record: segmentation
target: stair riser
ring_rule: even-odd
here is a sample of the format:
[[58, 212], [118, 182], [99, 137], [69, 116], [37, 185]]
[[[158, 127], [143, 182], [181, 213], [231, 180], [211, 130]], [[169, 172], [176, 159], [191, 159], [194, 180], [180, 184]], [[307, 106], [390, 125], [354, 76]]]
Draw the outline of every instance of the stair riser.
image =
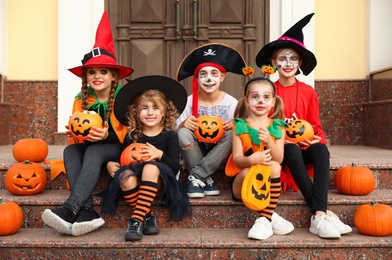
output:
[[0, 255], [2, 255], [2, 259], [58, 259], [59, 255], [63, 259], [127, 259], [245, 259], [249, 260], [258, 259], [331, 259], [341, 260], [354, 259], [392, 259], [391, 248], [362, 248], [358, 247], [344, 248], [330, 248], [322, 246], [311, 248], [298, 248], [294, 247], [288, 248], [276, 248], [272, 249], [268, 248], [243, 249], [239, 248], [205, 248], [201, 249], [195, 248], [143, 248], [132, 246], [125, 248], [104, 249], [93, 246], [86, 248], [46, 248], [42, 247], [30, 248], [4, 248], [0, 249]]
[[[392, 169], [373, 169], [376, 179], [376, 189], [392, 189]], [[66, 189], [66, 185], [67, 179], [65, 174], [61, 174], [55, 179], [51, 181], [50, 171], [48, 168], [47, 173], [47, 184], [45, 189], [50, 190], [62, 189]], [[214, 181], [220, 190], [225, 190], [229, 189], [228, 182], [229, 184], [229, 177], [226, 176], [223, 171], [217, 171], [213, 176]], [[106, 188], [111, 181], [111, 177], [109, 176], [107, 172], [103, 171], [99, 180], [97, 184], [97, 189], [102, 190]], [[4, 181], [6, 170], [0, 170], [0, 189], [5, 189]], [[186, 170], [181, 172], [180, 177], [180, 182], [186, 187], [186, 181], [188, 174]], [[332, 169], [330, 171], [330, 182], [329, 189], [336, 189], [334, 185], [333, 180], [336, 170]]]

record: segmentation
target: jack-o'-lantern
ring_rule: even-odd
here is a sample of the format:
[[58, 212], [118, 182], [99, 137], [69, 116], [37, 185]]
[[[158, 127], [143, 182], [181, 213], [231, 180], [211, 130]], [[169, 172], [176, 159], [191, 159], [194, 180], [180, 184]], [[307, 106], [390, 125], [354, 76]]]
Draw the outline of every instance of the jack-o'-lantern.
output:
[[241, 192], [241, 196], [244, 203], [247, 207], [253, 210], [261, 210], [267, 207], [270, 203], [270, 193], [271, 171], [271, 167], [266, 165], [253, 165], [249, 170], [246, 175], [243, 182]]
[[293, 120], [288, 123], [288, 127], [286, 129], [286, 140], [288, 140], [294, 143], [298, 143], [302, 142], [306, 140], [312, 141], [314, 137], [314, 132], [313, 128], [311, 124], [305, 120], [295, 119], [297, 120]]
[[225, 132], [221, 118], [214, 116], [199, 116], [198, 118], [199, 122], [198, 123], [198, 127], [194, 132], [194, 133], [197, 138], [199, 142], [210, 143], [216, 143], [220, 141], [220, 140], [223, 136]]
[[79, 140], [87, 140], [90, 131], [94, 126], [97, 127], [102, 128], [103, 122], [102, 117], [101, 119], [100, 115], [93, 111], [83, 110], [85, 111], [77, 111], [73, 113], [69, 120], [69, 130], [73, 137]]
[[120, 158], [120, 162], [121, 166], [126, 166], [132, 164], [137, 164], [149, 159], [151, 157], [145, 156], [143, 156], [141, 152], [143, 148], [142, 147], [147, 145], [143, 143], [133, 143], [129, 145], [123, 150], [123, 151]]
[[33, 195], [41, 192], [45, 188], [47, 181], [47, 177], [46, 172], [43, 167], [39, 164], [27, 161], [19, 163], [17, 163], [11, 166], [6, 173], [5, 178], [5, 187], [11, 194], [16, 195]]

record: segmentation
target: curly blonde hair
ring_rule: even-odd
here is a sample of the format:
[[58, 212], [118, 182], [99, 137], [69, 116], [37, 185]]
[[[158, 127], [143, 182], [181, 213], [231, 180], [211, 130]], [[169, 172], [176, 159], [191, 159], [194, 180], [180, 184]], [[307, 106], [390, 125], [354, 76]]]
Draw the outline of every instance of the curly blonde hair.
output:
[[139, 117], [140, 111], [139, 107], [142, 102], [149, 101], [153, 103], [154, 105], [163, 107], [163, 116], [161, 124], [165, 130], [175, 130], [176, 123], [176, 119], [179, 115], [177, 110], [175, 106], [172, 101], [166, 98], [162, 92], [156, 89], [151, 89], [145, 91], [134, 99], [133, 103], [128, 107], [128, 111], [127, 115], [129, 128], [129, 134], [133, 133], [132, 139], [136, 142], [143, 134], [143, 126], [144, 126]]

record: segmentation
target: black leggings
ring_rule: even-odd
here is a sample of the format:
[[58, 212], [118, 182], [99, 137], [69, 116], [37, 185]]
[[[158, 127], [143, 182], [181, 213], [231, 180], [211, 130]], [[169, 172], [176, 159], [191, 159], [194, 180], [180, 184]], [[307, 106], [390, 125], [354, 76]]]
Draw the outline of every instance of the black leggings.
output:
[[66, 170], [66, 174], [71, 188], [71, 194], [64, 204], [68, 204], [74, 211], [78, 212], [83, 207], [92, 208], [93, 204], [92, 195], [98, 181], [103, 165], [110, 161], [119, 161], [120, 156], [123, 148], [122, 144], [118, 143], [93, 143], [91, 144], [76, 144], [67, 146], [64, 151], [64, 162]]
[[[284, 149], [284, 159], [281, 165], [287, 165], [292, 173], [293, 178], [304, 197], [305, 201], [309, 205], [312, 212], [319, 211], [326, 212], [327, 208], [328, 193], [330, 166], [330, 162], [329, 160], [330, 154], [326, 145], [318, 143], [311, 146], [305, 150], [301, 150], [296, 144], [285, 144]], [[314, 167], [314, 178], [313, 183], [307, 172], [305, 165], [307, 165], [311, 163]]]

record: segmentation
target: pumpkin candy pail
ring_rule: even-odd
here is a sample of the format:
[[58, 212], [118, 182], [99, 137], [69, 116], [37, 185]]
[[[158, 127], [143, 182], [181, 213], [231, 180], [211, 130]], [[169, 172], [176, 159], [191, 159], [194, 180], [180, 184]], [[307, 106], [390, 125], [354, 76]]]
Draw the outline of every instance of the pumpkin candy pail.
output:
[[207, 116], [203, 115], [198, 117], [198, 127], [194, 132], [194, 133], [197, 138], [199, 142], [210, 143], [216, 143], [220, 141], [220, 140], [223, 136], [225, 132], [224, 128], [223, 127], [223, 123], [221, 118], [214, 116]]
[[97, 113], [93, 111], [83, 110], [85, 111], [77, 111], [73, 113], [69, 120], [68, 128], [73, 137], [79, 140], [83, 141], [88, 139], [88, 136], [90, 131], [94, 126], [97, 127], [102, 128], [103, 122], [101, 116]]
[[298, 143], [302, 142], [306, 140], [312, 141], [314, 137], [314, 130], [311, 124], [305, 120], [296, 119], [291, 121], [287, 124], [288, 126], [286, 129], [286, 135], [285, 139], [294, 143]]
[[130, 164], [137, 164], [149, 159], [149, 157], [148, 156], [144, 156], [142, 153], [143, 146], [147, 145], [143, 143], [133, 143], [129, 145], [123, 150], [123, 151], [120, 158], [120, 162], [121, 166], [126, 166]]

